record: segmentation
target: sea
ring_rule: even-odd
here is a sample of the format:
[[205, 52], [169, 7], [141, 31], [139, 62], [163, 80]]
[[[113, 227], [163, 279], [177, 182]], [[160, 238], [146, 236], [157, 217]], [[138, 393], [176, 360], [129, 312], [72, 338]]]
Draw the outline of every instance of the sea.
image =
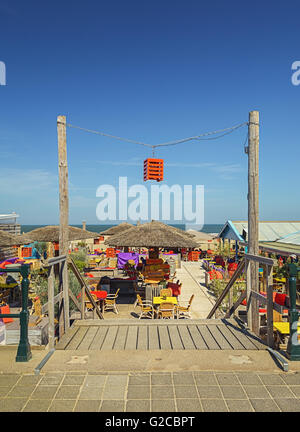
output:
[[[218, 233], [222, 230], [223, 224], [205, 224], [201, 230], [200, 229], [201, 232], [210, 233]], [[114, 226], [118, 224], [114, 224], [110, 225], [108, 224], [102, 225], [99, 224], [95, 225], [91, 225], [87, 224], [85, 228], [89, 231], [95, 232], [99, 232], [99, 233], [113, 226]], [[21, 225], [21, 232], [24, 233], [28, 232], [34, 229], [42, 227], [47, 225]], [[184, 230], [185, 229], [185, 225], [177, 224], [168, 224], [170, 225]], [[82, 223], [81, 225], [77, 225], [69, 224], [72, 225], [72, 226], [82, 228]]]

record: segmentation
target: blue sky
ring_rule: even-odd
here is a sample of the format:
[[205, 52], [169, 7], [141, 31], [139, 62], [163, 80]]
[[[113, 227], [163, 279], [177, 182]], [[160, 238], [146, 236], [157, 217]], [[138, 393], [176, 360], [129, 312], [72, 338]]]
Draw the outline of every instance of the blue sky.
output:
[[[247, 121], [249, 110], [260, 110], [260, 220], [299, 220], [298, 178], [300, 123], [300, 86], [291, 85], [291, 64], [300, 58], [299, 2], [241, 1], [157, 1], [113, 0], [109, 2], [90, 1], [78, 2], [52, 0], [51, 2], [2, 0], [0, 7], [0, 61], [5, 62], [7, 86], [0, 86], [1, 214], [15, 211], [21, 215], [20, 222], [24, 224], [58, 224], [58, 185], [56, 117], [60, 114], [66, 115], [71, 124], [153, 144], [179, 139], [235, 125]], [[199, 184], [205, 186], [205, 223], [222, 223], [229, 219], [247, 219], [247, 157], [243, 149], [247, 129], [243, 127], [232, 134], [216, 141], [197, 141], [157, 150], [156, 155], [165, 159], [165, 185]], [[67, 128], [70, 202], [70, 223], [79, 224], [85, 219], [88, 224], [101, 223], [96, 219], [97, 187], [105, 183], [117, 185], [119, 176], [127, 176], [129, 185], [142, 184], [143, 159], [151, 156], [151, 151], [145, 147], [114, 140]]]

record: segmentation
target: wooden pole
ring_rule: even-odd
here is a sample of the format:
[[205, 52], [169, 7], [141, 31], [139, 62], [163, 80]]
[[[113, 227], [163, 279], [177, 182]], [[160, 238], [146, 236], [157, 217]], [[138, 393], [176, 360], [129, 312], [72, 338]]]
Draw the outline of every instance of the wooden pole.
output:
[[267, 289], [267, 342], [269, 347], [273, 348], [274, 342], [273, 321], [273, 275], [272, 277], [273, 271], [273, 266], [270, 266], [266, 265], [266, 270], [264, 273], [264, 277], [266, 281]]
[[[259, 249], [259, 177], [259, 111], [252, 111], [249, 113], [248, 140], [248, 254], [258, 255]], [[259, 308], [258, 299], [252, 298], [249, 308], [249, 312], [251, 315], [251, 330], [258, 335], [259, 333]], [[259, 293], [258, 263], [251, 261], [250, 264], [250, 286], [247, 286], [247, 291], [252, 290]]]
[[[69, 208], [68, 185], [68, 171], [67, 158], [66, 135], [66, 116], [57, 116], [57, 123], [58, 145], [58, 157], [59, 179], [59, 199], [60, 221], [59, 239], [60, 255], [64, 255], [68, 256], [68, 245], [69, 235], [68, 231], [69, 223]], [[65, 331], [70, 327], [69, 314], [69, 305], [68, 282], [68, 274], [67, 265], [64, 265], [62, 270], [63, 294], [64, 329], [63, 328], [62, 323], [59, 324], [61, 337], [61, 332]]]
[[49, 319], [48, 330], [48, 337], [49, 349], [50, 349], [54, 348], [55, 342], [55, 333], [54, 312], [54, 269], [52, 265], [49, 270], [48, 281], [48, 315]]

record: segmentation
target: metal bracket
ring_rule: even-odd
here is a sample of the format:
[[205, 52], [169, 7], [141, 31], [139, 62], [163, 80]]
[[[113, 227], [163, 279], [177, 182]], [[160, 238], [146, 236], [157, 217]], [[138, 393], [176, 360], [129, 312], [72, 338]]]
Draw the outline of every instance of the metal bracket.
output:
[[267, 349], [270, 353], [273, 356], [280, 362], [282, 366], [284, 371], [287, 372], [288, 372], [289, 368], [289, 365], [285, 358], [282, 356], [276, 351], [269, 347], [267, 347]]

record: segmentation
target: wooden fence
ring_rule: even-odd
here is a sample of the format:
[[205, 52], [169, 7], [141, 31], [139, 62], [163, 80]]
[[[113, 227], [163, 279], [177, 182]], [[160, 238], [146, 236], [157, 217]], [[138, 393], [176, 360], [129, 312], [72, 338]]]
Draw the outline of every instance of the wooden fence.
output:
[[[68, 288], [68, 294], [81, 314], [81, 319], [85, 319], [85, 299], [87, 298], [92, 305], [99, 319], [103, 319], [103, 316], [98, 306], [95, 302], [85, 281], [82, 277], [79, 270], [71, 257], [67, 257], [66, 255], [60, 255], [62, 256], [55, 257], [48, 260], [48, 262], [43, 266], [48, 269], [48, 302], [42, 306], [42, 314], [48, 313], [49, 322], [48, 333], [49, 350], [55, 347], [55, 304], [59, 304], [58, 312], [59, 332], [59, 338], [61, 338], [65, 331], [70, 326], [65, 321], [65, 317], [63, 313], [64, 292], [63, 285], [63, 278], [62, 276], [65, 264], [72, 270], [81, 287], [81, 301], [79, 302], [69, 287]], [[54, 266], [59, 265], [59, 291], [57, 295], [55, 295], [55, 283]]]
[[[274, 261], [272, 259], [246, 253], [239, 263], [237, 269], [226, 286], [208, 315], [207, 318], [211, 319], [219, 307], [226, 296], [227, 296], [237, 280], [244, 272], [246, 276], [246, 291], [242, 291], [238, 299], [228, 310], [225, 315], [225, 319], [231, 317], [243, 300], [247, 299], [247, 324], [250, 330], [254, 332], [258, 336], [260, 335], [259, 312], [259, 308], [260, 304], [266, 306], [267, 312], [267, 343], [269, 347], [273, 347], [274, 342], [273, 329], [273, 309], [281, 313], [288, 307], [284, 306], [281, 306], [273, 302], [273, 277], [272, 277]], [[250, 264], [252, 261], [264, 267], [264, 276], [263, 284], [266, 288], [266, 297], [259, 293], [258, 287], [253, 287], [251, 279]]]

